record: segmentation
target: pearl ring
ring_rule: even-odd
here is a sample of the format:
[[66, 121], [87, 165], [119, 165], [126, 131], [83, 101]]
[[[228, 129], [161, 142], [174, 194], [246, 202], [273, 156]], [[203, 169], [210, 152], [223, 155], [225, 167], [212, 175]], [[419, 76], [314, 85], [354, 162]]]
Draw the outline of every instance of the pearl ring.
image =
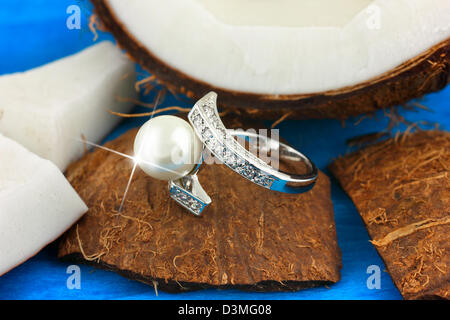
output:
[[[311, 160], [295, 149], [283, 143], [256, 133], [233, 130], [227, 130], [221, 120], [217, 110], [217, 93], [211, 92], [196, 103], [187, 116], [190, 123], [178, 117], [167, 115], [155, 117], [146, 122], [140, 129], [135, 139], [134, 148], [135, 158], [140, 168], [147, 174], [156, 179], [169, 181], [169, 187], [170, 197], [182, 206], [197, 216], [201, 215], [207, 205], [211, 203], [211, 199], [200, 185], [197, 174], [203, 161], [204, 150], [208, 149], [218, 160], [243, 177], [264, 188], [277, 191], [291, 193], [301, 193], [310, 190], [316, 181], [318, 173], [317, 169]], [[294, 174], [278, 170], [249, 151], [233, 137], [242, 137], [248, 139], [257, 139], [261, 150], [266, 150], [276, 151], [281, 159], [297, 162], [303, 162], [306, 166], [307, 174]]]

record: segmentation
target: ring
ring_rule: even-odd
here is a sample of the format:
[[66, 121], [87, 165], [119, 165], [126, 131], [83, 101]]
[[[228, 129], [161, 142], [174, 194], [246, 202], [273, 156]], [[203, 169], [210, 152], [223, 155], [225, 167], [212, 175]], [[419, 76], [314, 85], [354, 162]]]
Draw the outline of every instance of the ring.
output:
[[[209, 150], [219, 161], [238, 174], [261, 187], [271, 190], [289, 193], [302, 193], [308, 191], [313, 187], [318, 175], [318, 170], [312, 161], [300, 152], [286, 144], [256, 133], [237, 130], [227, 130], [221, 121], [217, 108], [217, 93], [210, 92], [196, 103], [188, 115], [189, 123], [180, 118], [173, 116], [162, 116], [149, 120], [139, 131], [136, 137], [134, 149], [137, 161], [142, 170], [154, 178], [169, 181], [169, 189], [170, 197], [182, 206], [197, 216], [201, 215], [211, 200], [199, 182], [197, 174], [203, 162], [203, 157], [205, 149]], [[272, 166], [245, 148], [235, 137], [257, 140], [260, 152], [276, 154], [279, 160], [304, 163], [307, 172], [303, 174], [288, 173]]]

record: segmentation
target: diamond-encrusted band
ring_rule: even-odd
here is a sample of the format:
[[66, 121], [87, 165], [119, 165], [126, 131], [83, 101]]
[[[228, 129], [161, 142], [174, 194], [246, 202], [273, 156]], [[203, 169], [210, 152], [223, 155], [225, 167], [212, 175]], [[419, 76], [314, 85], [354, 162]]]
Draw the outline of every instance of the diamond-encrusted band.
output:
[[198, 166], [197, 168], [192, 174], [182, 178], [176, 181], [169, 181], [169, 187], [170, 197], [186, 209], [193, 213], [195, 215], [200, 216], [202, 212], [207, 205], [211, 203], [211, 199], [206, 193], [201, 186], [199, 182], [196, 174], [198, 170]]
[[[275, 143], [269, 138], [262, 137], [256, 134], [252, 135], [244, 132], [240, 133], [232, 130], [228, 131], [223, 124], [218, 113], [216, 101], [217, 101], [217, 93], [211, 92], [197, 102], [188, 115], [188, 118], [199, 138], [215, 157], [231, 169], [247, 179], [258, 185], [268, 189], [291, 193], [301, 193], [310, 190], [314, 184], [318, 174], [317, 169], [311, 160], [295, 149], [285, 144], [277, 142]], [[282, 156], [286, 156], [305, 163], [308, 169], [307, 173], [302, 175], [286, 173], [275, 169], [246, 149], [232, 136], [235, 135], [241, 135], [265, 140], [267, 144], [277, 145]]]

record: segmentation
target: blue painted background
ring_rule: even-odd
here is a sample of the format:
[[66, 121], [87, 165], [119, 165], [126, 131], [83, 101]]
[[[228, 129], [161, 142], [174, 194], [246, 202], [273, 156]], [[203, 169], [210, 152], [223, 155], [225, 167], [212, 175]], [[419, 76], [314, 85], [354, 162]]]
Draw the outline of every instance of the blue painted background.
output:
[[[56, 257], [56, 245], [52, 244], [32, 259], [0, 278], [0, 299], [255, 299], [259, 300], [268, 299], [401, 299], [374, 247], [370, 244], [368, 235], [352, 202], [339, 186], [336, 180], [332, 178], [332, 192], [339, 244], [343, 254], [342, 280], [329, 288], [316, 288], [293, 293], [250, 293], [233, 290], [208, 290], [179, 294], [168, 294], [160, 291], [157, 298], [152, 287], [124, 278], [114, 273], [100, 270], [82, 265], [81, 290], [69, 290], [66, 286], [67, 277], [66, 270], [69, 264], [60, 262]], [[47, 0], [24, 0], [20, 1], [2, 1], [0, 13], [0, 75], [29, 69], [79, 51], [92, 44], [93, 36], [87, 26], [87, 18], [90, 14], [91, 7], [87, 1]], [[349, 151], [345, 143], [346, 139], [359, 135], [385, 129], [388, 119], [379, 111], [376, 117], [362, 120], [361, 124], [355, 125], [358, 118], [350, 119], [343, 125], [337, 120], [287, 121], [280, 125], [281, 135], [312, 158], [318, 166], [328, 174], [327, 166], [332, 159]], [[429, 107], [433, 111], [401, 111], [402, 115], [411, 121], [425, 120], [432, 124], [439, 123], [441, 128], [448, 130], [450, 123], [450, 112], [448, 108], [450, 93], [450, 86], [443, 91], [427, 96], [419, 102]], [[66, 8], [74, 3], [82, 8], [82, 30], [68, 30], [66, 26]], [[382, 271], [381, 290], [369, 290], [366, 285], [368, 275], [366, 271], [369, 265], [379, 265]], [[121, 124], [107, 139], [112, 139], [129, 129], [140, 125], [146, 119], [135, 119]], [[181, 104], [180, 102], [169, 96], [163, 105]], [[112, 39], [108, 34], [102, 34], [100, 39]]]

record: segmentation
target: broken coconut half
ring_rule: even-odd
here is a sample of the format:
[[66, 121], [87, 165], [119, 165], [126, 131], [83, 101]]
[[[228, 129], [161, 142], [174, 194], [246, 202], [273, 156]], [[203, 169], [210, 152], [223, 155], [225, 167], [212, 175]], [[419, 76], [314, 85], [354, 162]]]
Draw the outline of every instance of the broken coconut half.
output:
[[291, 112], [293, 117], [334, 117], [341, 118], [401, 103], [428, 92], [442, 89], [448, 82], [450, 70], [450, 0], [260, 0], [149, 0], [145, 1], [93, 0], [98, 15], [106, 28], [112, 32], [120, 44], [142, 65], [173, 90], [198, 98], [212, 90], [218, 92], [223, 106], [240, 109], [255, 115], [259, 113], [267, 115]]
[[60, 171], [52, 162], [40, 158], [9, 138], [0, 135], [0, 276], [40, 251], [43, 247], [57, 238], [82, 216], [88, 209], [84, 203]]
[[133, 102], [121, 102], [116, 97], [128, 98], [129, 101], [136, 97], [134, 86], [136, 79], [135, 66], [112, 42], [105, 41], [74, 55], [26, 72], [0, 76], [0, 133], [20, 143], [33, 152], [42, 157], [53, 161], [61, 170], [65, 170], [68, 164], [78, 159], [84, 152], [83, 139], [98, 143], [120, 121], [119, 117], [112, 115], [107, 111], [128, 112], [134, 106]]

